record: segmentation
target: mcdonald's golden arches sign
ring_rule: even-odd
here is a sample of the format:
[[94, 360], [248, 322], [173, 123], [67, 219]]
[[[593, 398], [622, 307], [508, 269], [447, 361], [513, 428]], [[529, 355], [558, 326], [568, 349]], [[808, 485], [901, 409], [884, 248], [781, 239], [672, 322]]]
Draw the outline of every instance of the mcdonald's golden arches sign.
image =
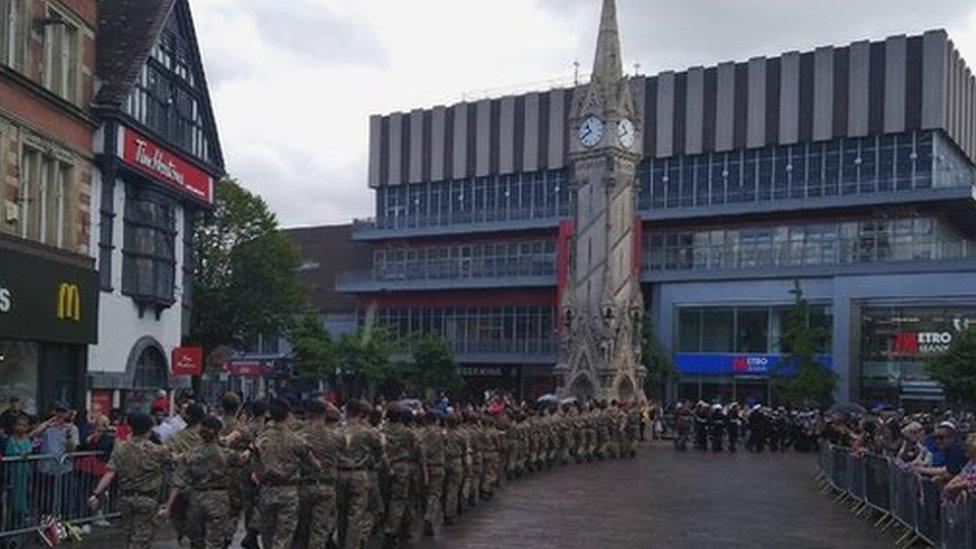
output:
[[42, 250], [35, 250], [28, 245], [9, 242], [0, 236], [0, 283], [3, 311], [0, 315], [0, 339], [19, 339], [74, 344], [97, 343], [98, 297], [98, 278], [91, 261], [80, 256], [46, 253]]

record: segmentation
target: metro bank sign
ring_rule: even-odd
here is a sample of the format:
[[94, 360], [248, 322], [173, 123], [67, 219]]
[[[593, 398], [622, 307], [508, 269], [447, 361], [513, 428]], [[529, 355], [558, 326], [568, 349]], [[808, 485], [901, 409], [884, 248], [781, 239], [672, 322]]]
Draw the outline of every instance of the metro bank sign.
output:
[[133, 129], [120, 125], [118, 139], [118, 155], [127, 165], [180, 192], [208, 205], [213, 203], [213, 178], [206, 172], [198, 168], [174, 153], [151, 140]]

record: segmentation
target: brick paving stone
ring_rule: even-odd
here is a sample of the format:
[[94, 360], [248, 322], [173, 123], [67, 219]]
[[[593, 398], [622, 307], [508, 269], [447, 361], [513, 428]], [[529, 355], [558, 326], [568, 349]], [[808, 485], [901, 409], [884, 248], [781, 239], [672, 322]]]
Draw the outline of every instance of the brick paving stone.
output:
[[[439, 549], [559, 548], [798, 548], [819, 548], [872, 549], [892, 546], [894, 538], [879, 534], [869, 524], [850, 515], [843, 506], [831, 504], [831, 498], [818, 492], [812, 480], [814, 461], [813, 455], [789, 454], [724, 454], [676, 453], [667, 445], [644, 446], [637, 461], [626, 460], [558, 468], [508, 484], [500, 496], [465, 514], [461, 525], [439, 529], [436, 539], [417, 537], [407, 547]], [[118, 547], [118, 538], [84, 544], [91, 549]], [[161, 549], [176, 547], [170, 536], [156, 544]]]

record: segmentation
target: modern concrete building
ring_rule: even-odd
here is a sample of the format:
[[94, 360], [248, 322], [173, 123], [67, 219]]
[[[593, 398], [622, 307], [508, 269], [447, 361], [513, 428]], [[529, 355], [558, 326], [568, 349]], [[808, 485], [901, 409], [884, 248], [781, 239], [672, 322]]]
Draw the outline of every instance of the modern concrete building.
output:
[[[606, 215], [621, 231], [631, 206], [641, 221], [637, 244], [643, 300], [662, 348], [672, 354], [682, 375], [677, 394], [683, 397], [768, 398], [768, 380], [780, 361], [780, 327], [797, 279], [813, 306], [810, 323], [819, 329], [822, 358], [841, 376], [838, 398], [874, 402], [938, 400], [942, 391], [926, 377], [922, 364], [976, 320], [976, 201], [976, 81], [945, 31], [936, 30], [915, 36], [901, 36], [627, 78], [638, 155], [632, 202]], [[454, 347], [462, 372], [478, 384], [538, 393], [555, 388], [561, 298], [573, 285], [571, 263], [578, 267], [590, 202], [580, 174], [590, 173], [578, 154], [580, 114], [575, 102], [589, 87], [581, 85], [371, 117], [368, 184], [376, 198], [376, 218], [359, 224], [354, 237], [374, 247], [370, 272], [340, 280], [340, 290], [358, 295], [361, 310], [405, 333], [432, 331], [444, 334]], [[612, 138], [622, 117], [615, 113], [593, 114]], [[592, 264], [604, 276], [607, 262]]]

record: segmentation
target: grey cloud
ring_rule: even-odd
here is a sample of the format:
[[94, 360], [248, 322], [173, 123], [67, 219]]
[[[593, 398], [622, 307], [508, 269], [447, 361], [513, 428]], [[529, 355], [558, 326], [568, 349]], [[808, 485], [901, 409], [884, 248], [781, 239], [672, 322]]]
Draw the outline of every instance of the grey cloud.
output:
[[346, 17], [313, 0], [291, 0], [287, 1], [251, 0], [250, 5], [260, 31], [269, 44], [293, 54], [315, 60], [319, 66], [350, 65], [363, 65], [383, 68], [389, 64], [389, 57], [375, 33], [362, 22]]
[[[934, 28], [949, 28], [973, 12], [973, 0], [948, 0], [933, 2], [909, 0], [617, 0], [625, 59], [641, 62], [646, 72], [700, 65], [709, 65], [728, 60], [744, 60], [756, 55], [774, 55], [791, 50], [808, 50], [821, 45], [842, 44], [861, 39], [876, 39], [903, 33], [915, 33]], [[537, 0], [557, 16], [586, 16], [592, 12], [594, 34], [600, 7], [600, 0]], [[590, 51], [592, 44], [580, 42], [580, 51]]]
[[277, 214], [282, 227], [302, 225], [346, 222], [353, 218], [372, 215], [372, 193], [367, 192], [365, 182], [365, 157], [348, 166], [334, 168], [321, 166], [314, 161], [307, 152], [296, 150], [290, 151], [278, 149], [278, 159], [240, 157], [232, 160], [231, 165], [232, 176], [237, 178], [247, 188], [262, 195]]

